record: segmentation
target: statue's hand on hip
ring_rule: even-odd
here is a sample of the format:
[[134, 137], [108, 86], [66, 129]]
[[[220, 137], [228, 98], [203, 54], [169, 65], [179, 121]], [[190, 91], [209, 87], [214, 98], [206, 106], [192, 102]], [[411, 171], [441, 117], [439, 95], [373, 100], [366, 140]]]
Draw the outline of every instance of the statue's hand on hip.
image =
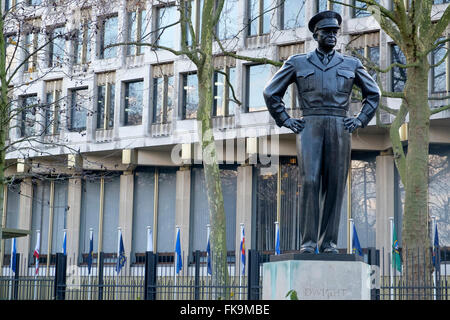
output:
[[358, 128], [362, 127], [362, 123], [358, 118], [354, 117], [348, 117], [343, 119], [344, 123], [345, 129], [349, 131], [351, 133], [357, 129]]
[[288, 128], [292, 130], [293, 132], [297, 134], [301, 132], [304, 128], [304, 126], [305, 120], [301, 119], [289, 118], [284, 121], [283, 126]]

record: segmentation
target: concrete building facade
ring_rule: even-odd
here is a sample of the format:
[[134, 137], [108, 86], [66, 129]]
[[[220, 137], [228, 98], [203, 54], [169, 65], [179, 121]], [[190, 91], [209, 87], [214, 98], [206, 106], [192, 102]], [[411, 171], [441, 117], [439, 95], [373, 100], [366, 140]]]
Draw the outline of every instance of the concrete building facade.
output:
[[[15, 147], [7, 154], [7, 175], [13, 178], [5, 192], [5, 226], [31, 230], [31, 236], [18, 239], [18, 252], [31, 261], [39, 229], [41, 237], [40, 249], [43, 259], [61, 250], [63, 231], [67, 231], [67, 252], [83, 265], [89, 248], [89, 232], [94, 231], [94, 252], [104, 252], [113, 257], [117, 250], [117, 229], [121, 227], [128, 264], [140, 263], [146, 248], [147, 226], [152, 227], [154, 251], [171, 255], [175, 246], [175, 227], [180, 226], [182, 250], [187, 254], [197, 250], [205, 251], [207, 226], [210, 222], [197, 132], [196, 109], [198, 101], [195, 65], [183, 55], [178, 56], [168, 51], [128, 45], [107, 48], [108, 44], [139, 41], [152, 42], [179, 50], [181, 38], [178, 18], [175, 3], [162, 1], [116, 1], [110, 6], [97, 6], [95, 1], [66, 8], [66, 15], [53, 19], [52, 9], [35, 0], [27, 5], [35, 10], [29, 21], [34, 29], [20, 29], [21, 37], [13, 29], [5, 36], [16, 37], [25, 48], [45, 43], [45, 36], [53, 32], [70, 32], [72, 36], [53, 44], [54, 48], [29, 59], [15, 78], [12, 100], [15, 107], [46, 102], [46, 111], [30, 114], [23, 112], [12, 120], [8, 141], [12, 143], [35, 133], [35, 148]], [[297, 178], [295, 136], [288, 129], [277, 127], [265, 107], [262, 92], [263, 86], [276, 71], [275, 67], [224, 57], [216, 45], [216, 67], [224, 72], [214, 74], [215, 100], [212, 120], [221, 171], [227, 221], [227, 246], [231, 257], [238, 257], [241, 222], [245, 226], [246, 248], [273, 252], [275, 221], [280, 221], [282, 251], [298, 250], [299, 243], [296, 195], [302, 183]], [[225, 46], [237, 54], [283, 61], [290, 55], [313, 50], [317, 45], [307, 27], [307, 21], [318, 11], [332, 9], [340, 12], [343, 18], [337, 49], [344, 54], [359, 54], [374, 61], [382, 68], [402, 59], [402, 54], [369, 12], [322, 1], [274, 1], [270, 10], [265, 10], [271, 1], [228, 0], [225, 7], [227, 16], [220, 20], [218, 32]], [[381, 110], [379, 117], [352, 135], [352, 167], [342, 213], [338, 247], [344, 251], [349, 247], [348, 219], [353, 218], [363, 247], [389, 248], [389, 218], [393, 216], [397, 230], [401, 229], [402, 186], [395, 168], [388, 131], [376, 123], [390, 123], [393, 117]], [[437, 216], [443, 246], [450, 245], [449, 210], [450, 113], [446, 111], [432, 117], [430, 132], [430, 214]], [[447, 96], [450, 89], [449, 57], [442, 66], [432, 70], [429, 81], [430, 95]], [[390, 73], [378, 75], [385, 89], [395, 91], [401, 90], [406, 74], [395, 67]], [[291, 116], [301, 116], [294, 89], [289, 89], [285, 97]], [[437, 20], [448, 4], [437, 0], [432, 10]], [[399, 99], [383, 98], [383, 103], [394, 109], [399, 107]], [[350, 112], [358, 110], [361, 104], [355, 97]], [[16, 63], [22, 62], [26, 53], [19, 50]], [[434, 107], [448, 103], [448, 99], [433, 101]], [[430, 54], [430, 59], [438, 60], [443, 51]], [[4, 240], [5, 256], [9, 254], [10, 242]], [[202, 1], [194, 0], [193, 7], [199, 9]], [[3, 1], [4, 8], [11, 8], [11, 1]], [[401, 138], [408, 143], [404, 130]], [[343, 0], [353, 6], [355, 1]]]

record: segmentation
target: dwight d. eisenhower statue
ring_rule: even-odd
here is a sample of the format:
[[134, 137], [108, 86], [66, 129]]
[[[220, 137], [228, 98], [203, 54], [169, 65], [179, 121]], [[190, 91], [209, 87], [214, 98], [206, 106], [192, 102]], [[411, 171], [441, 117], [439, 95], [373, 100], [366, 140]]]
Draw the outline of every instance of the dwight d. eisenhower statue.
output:
[[[291, 56], [269, 82], [264, 89], [264, 96], [267, 107], [277, 125], [286, 127], [295, 132], [301, 185], [300, 200], [300, 219], [301, 253], [314, 253], [317, 244], [321, 253], [339, 253], [336, 247], [340, 215], [350, 161], [351, 147], [351, 133], [358, 128], [364, 128], [373, 117], [378, 106], [380, 97], [380, 91], [376, 83], [357, 58], [341, 54], [333, 49], [337, 42], [337, 35], [342, 19], [338, 13], [331, 11], [324, 11], [313, 16], [309, 22], [308, 26], [318, 44], [318, 48], [306, 54], [300, 54]], [[300, 119], [291, 118], [286, 111], [282, 99], [288, 86], [293, 83], [297, 84], [299, 102], [303, 115]], [[348, 117], [349, 98], [354, 84], [361, 88], [362, 96], [362, 108], [356, 117]]]

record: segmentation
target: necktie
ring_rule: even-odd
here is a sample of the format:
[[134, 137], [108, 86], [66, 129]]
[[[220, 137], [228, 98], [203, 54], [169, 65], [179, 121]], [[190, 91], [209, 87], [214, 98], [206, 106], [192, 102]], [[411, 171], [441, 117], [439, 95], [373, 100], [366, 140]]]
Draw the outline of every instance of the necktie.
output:
[[327, 65], [329, 61], [329, 56], [326, 54], [324, 54], [323, 59], [324, 60], [322, 60], [324, 65]]

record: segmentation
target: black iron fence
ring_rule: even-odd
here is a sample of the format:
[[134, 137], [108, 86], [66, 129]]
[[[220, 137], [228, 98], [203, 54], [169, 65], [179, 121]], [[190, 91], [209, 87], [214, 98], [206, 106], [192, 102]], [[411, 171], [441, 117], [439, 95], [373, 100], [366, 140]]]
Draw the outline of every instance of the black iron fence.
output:
[[[198, 251], [182, 257], [183, 266], [177, 271], [176, 256], [156, 254], [148, 251], [138, 262], [131, 265], [125, 264], [119, 272], [116, 268], [116, 262], [101, 252], [89, 271], [87, 264], [61, 254], [56, 255], [55, 263], [48, 268], [46, 264], [42, 264], [36, 276], [35, 266], [17, 255], [15, 274], [5, 265], [0, 276], [0, 300], [214, 300], [218, 299], [237, 300], [258, 300], [262, 298], [262, 263], [269, 261], [270, 252], [264, 253], [254, 250], [248, 250], [245, 265], [231, 255], [226, 265], [226, 282], [222, 282], [211, 276], [219, 270], [209, 270], [207, 253]], [[364, 250], [364, 261], [371, 266], [371, 299], [378, 300], [420, 299], [437, 300], [450, 300], [450, 262], [450, 254], [445, 249], [434, 255], [432, 251], [423, 250], [407, 251], [401, 261], [401, 268], [396, 268], [392, 262], [394, 257], [390, 251], [370, 249]]]
[[205, 252], [196, 251], [191, 255], [182, 256], [183, 265], [178, 271], [175, 257], [168, 255], [159, 255], [152, 252], [147, 252], [142, 263], [131, 265], [126, 264], [118, 271], [116, 262], [110, 262], [102, 252], [89, 270], [87, 264], [79, 264], [77, 259], [68, 257], [60, 253], [56, 254], [55, 264], [50, 266], [47, 271], [46, 265], [40, 266], [38, 275], [34, 275], [36, 266], [28, 264], [26, 260], [21, 262], [18, 254], [17, 262], [18, 268], [14, 274], [9, 267], [4, 267], [0, 280], [0, 300], [144, 300], [207, 300], [216, 299], [239, 300], [258, 300], [261, 296], [261, 286], [260, 271], [262, 259], [258, 251], [249, 250], [245, 265], [242, 265], [240, 260], [230, 256], [226, 266], [225, 282], [218, 281], [211, 276], [218, 270], [208, 270], [208, 257]]

